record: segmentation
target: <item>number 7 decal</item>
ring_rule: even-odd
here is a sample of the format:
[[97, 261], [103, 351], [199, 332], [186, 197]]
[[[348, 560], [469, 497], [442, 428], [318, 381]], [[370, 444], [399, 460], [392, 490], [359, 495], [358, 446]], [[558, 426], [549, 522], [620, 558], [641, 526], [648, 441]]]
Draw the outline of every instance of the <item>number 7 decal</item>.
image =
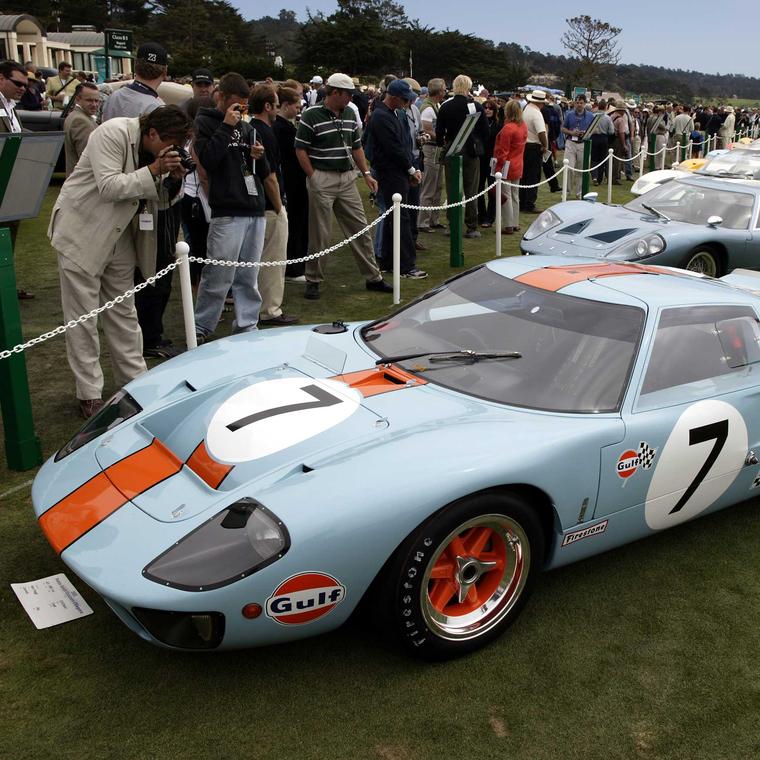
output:
[[715, 442], [703, 465], [674, 507], [670, 510], [670, 514], [674, 514], [680, 511], [688, 502], [704, 479], [722, 451], [728, 437], [729, 427], [728, 418], [717, 422], [694, 428], [689, 431], [689, 445], [692, 446], [712, 440]]
[[267, 418], [291, 412], [332, 406], [343, 401], [317, 385], [313, 384], [300, 389], [317, 400], [280, 406], [252, 414], [231, 423], [226, 426], [230, 431], [234, 432], [246, 426]]

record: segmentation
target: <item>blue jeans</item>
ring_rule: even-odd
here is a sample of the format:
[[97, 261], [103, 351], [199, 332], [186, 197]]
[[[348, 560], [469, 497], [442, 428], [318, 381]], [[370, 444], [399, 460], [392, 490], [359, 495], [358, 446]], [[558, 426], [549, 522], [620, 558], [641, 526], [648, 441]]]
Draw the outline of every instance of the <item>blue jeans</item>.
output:
[[[202, 271], [195, 309], [196, 332], [204, 336], [210, 335], [216, 328], [223, 310], [225, 298], [231, 286], [234, 299], [235, 319], [233, 323], [233, 332], [245, 332], [257, 329], [261, 300], [257, 285], [258, 267], [230, 267], [207, 264]], [[225, 217], [211, 218], [207, 241], [208, 258], [244, 262], [259, 262], [262, 254], [266, 225], [265, 217]]]
[[[381, 224], [376, 225], [373, 242], [374, 254], [376, 259], [380, 259], [382, 255], [384, 222], [379, 223]], [[379, 188], [375, 200], [375, 204], [379, 215], [385, 212], [386, 208], [385, 200], [382, 195]], [[377, 179], [377, 174], [375, 170], [372, 170], [372, 174], [373, 178]]]

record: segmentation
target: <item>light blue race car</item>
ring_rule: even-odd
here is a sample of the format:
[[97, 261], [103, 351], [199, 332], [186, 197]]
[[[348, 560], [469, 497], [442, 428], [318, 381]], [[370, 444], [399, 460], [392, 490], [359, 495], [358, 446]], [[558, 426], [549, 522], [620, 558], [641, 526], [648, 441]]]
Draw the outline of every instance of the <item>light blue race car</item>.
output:
[[41, 528], [64, 562], [102, 597], [121, 620], [145, 640], [175, 649], [206, 650], [267, 645], [322, 633], [340, 625], [362, 604], [414, 653], [426, 659], [444, 659], [472, 651], [499, 636], [523, 609], [538, 571], [563, 566], [760, 494], [758, 394], [760, 390], [760, 274], [739, 271], [718, 281], [677, 270], [631, 264], [543, 257], [519, 257], [495, 261], [456, 277], [388, 317], [366, 324], [286, 328], [220, 340], [173, 359], [126, 386], [41, 468], [33, 486], [33, 503]]
[[760, 181], [716, 178], [692, 174], [674, 179], [621, 206], [579, 201], [560, 203], [541, 213], [528, 228], [520, 245], [524, 254], [587, 256], [616, 261], [629, 261], [678, 267], [712, 276], [720, 276], [737, 268], [760, 269]]

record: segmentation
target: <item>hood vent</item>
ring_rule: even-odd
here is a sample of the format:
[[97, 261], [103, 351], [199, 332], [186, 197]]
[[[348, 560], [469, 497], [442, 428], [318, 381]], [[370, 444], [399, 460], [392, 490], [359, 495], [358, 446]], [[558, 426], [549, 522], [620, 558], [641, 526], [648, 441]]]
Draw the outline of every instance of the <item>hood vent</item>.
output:
[[591, 223], [591, 219], [587, 219], [579, 222], [574, 223], [563, 228], [557, 231], [558, 233], [572, 235], [576, 235], [581, 233]]
[[612, 243], [617, 241], [631, 233], [637, 230], [634, 228], [626, 228], [628, 229], [609, 230], [611, 231], [602, 232], [589, 236], [588, 239], [597, 241], [603, 243]]

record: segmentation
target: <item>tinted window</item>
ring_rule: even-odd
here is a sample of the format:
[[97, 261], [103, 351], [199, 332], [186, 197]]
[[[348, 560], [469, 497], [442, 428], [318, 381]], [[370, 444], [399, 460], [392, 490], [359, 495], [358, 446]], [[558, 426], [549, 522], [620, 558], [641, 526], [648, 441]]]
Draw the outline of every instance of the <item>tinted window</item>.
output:
[[[719, 377], [735, 372], [740, 372], [750, 363], [745, 359], [739, 362], [729, 349], [730, 341], [745, 341], [741, 323], [748, 320], [754, 325], [757, 321], [756, 314], [748, 307], [724, 306], [694, 307], [664, 310], [661, 315], [651, 356], [642, 388], [642, 396], [669, 388]], [[735, 335], [722, 336], [717, 325], [727, 323], [726, 328], [735, 328]], [[736, 326], [727, 321], [742, 318]], [[742, 356], [746, 357], [746, 348]]]
[[485, 267], [456, 279], [391, 317], [368, 326], [361, 332], [366, 343], [382, 357], [462, 350], [520, 353], [520, 358], [483, 360], [472, 363], [464, 361], [431, 362], [426, 355], [398, 362], [408, 371], [424, 373], [426, 380], [478, 397], [513, 405], [543, 410], [577, 412], [607, 412], [619, 409], [644, 322], [644, 312], [637, 308], [575, 298], [520, 284]]

